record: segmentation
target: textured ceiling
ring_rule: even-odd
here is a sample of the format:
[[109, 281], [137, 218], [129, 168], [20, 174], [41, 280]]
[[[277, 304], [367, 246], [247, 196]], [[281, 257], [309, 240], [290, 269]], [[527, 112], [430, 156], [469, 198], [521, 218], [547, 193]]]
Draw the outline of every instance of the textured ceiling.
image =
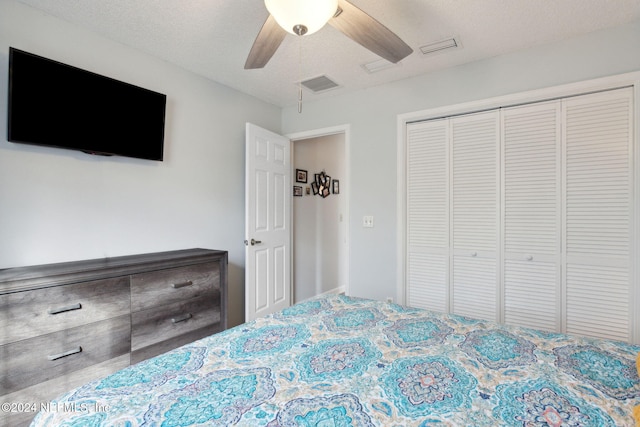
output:
[[[413, 48], [414, 52], [397, 66], [372, 74], [363, 69], [362, 64], [378, 60], [377, 56], [363, 48], [330, 26], [326, 26], [317, 33], [300, 38], [289, 35], [263, 70], [243, 70], [244, 62], [256, 36], [268, 15], [263, 0], [19, 0], [24, 3], [103, 35], [108, 38], [161, 58], [198, 74], [279, 106], [293, 105], [297, 102], [296, 82], [325, 74], [339, 84], [339, 88], [319, 94], [305, 92], [305, 101], [311, 101], [373, 86], [533, 46], [560, 40], [633, 21], [640, 20], [640, 0], [349, 0], [354, 4], [387, 26]], [[422, 45], [453, 36], [457, 37], [463, 48], [423, 57], [418, 48]]]

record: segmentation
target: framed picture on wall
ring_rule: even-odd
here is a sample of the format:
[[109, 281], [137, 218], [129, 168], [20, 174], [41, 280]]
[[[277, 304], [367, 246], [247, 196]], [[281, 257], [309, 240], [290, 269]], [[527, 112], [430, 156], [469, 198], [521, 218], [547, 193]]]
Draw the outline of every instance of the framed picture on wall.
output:
[[333, 194], [339, 194], [339, 180], [335, 180], [335, 178], [332, 183], [332, 190]]
[[305, 170], [300, 169], [296, 169], [296, 182], [303, 183], [307, 183], [307, 171]]
[[300, 186], [293, 186], [293, 196], [300, 197], [302, 197], [303, 193], [302, 192], [302, 187]]
[[319, 186], [317, 182], [315, 181], [313, 181], [311, 186], [313, 191], [313, 194], [316, 195], [319, 193]]

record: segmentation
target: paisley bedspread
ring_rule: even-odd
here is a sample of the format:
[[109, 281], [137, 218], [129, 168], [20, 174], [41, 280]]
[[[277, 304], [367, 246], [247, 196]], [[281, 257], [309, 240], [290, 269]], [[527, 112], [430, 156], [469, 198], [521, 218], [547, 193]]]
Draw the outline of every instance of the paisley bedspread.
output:
[[632, 406], [640, 404], [640, 381], [634, 365], [640, 347], [618, 342], [580, 338], [513, 327], [356, 298], [337, 296], [306, 301], [280, 312], [200, 340], [72, 390], [50, 404], [52, 409], [38, 413], [32, 426], [253, 426], [283, 427], [294, 426], [382, 426], [633, 426]]

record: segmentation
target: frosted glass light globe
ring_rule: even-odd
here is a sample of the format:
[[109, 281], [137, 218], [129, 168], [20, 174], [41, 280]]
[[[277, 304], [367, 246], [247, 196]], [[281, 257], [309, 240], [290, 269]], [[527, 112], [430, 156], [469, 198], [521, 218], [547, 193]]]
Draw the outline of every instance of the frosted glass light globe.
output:
[[[265, 4], [267, 9], [281, 27], [292, 34], [301, 35], [306, 35], [311, 34], [321, 29], [336, 12], [338, 5], [338, 0], [265, 0]], [[306, 30], [301, 32], [298, 26], [304, 26]]]

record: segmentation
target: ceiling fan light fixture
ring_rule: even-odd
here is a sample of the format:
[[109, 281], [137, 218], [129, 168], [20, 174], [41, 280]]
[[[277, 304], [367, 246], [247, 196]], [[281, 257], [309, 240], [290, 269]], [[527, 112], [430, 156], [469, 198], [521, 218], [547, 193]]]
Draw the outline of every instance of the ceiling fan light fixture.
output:
[[296, 35], [309, 35], [321, 29], [336, 13], [338, 6], [338, 0], [265, 0], [265, 6], [269, 12], [280, 26], [289, 33]]

